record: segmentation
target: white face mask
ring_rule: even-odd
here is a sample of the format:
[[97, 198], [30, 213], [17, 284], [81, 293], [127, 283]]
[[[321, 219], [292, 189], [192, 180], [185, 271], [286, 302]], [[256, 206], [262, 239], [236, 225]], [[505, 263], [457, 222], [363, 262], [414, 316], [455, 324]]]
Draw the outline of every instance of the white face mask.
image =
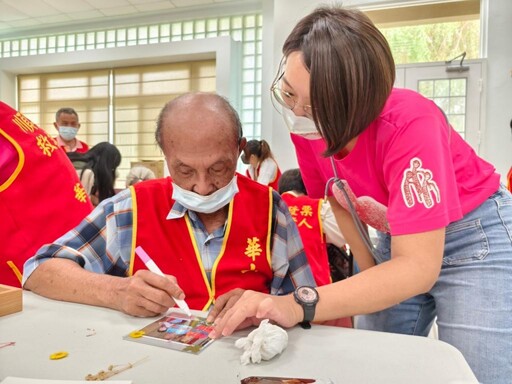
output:
[[72, 140], [76, 137], [78, 130], [78, 128], [66, 126], [59, 126], [59, 133], [63, 140], [67, 141], [71, 141]]
[[207, 213], [205, 214], [216, 212], [225, 206], [230, 203], [236, 193], [238, 193], [237, 179], [236, 174], [231, 181], [224, 187], [209, 195], [203, 196], [191, 191], [185, 190], [174, 183], [172, 183], [173, 189], [172, 198], [189, 210], [201, 213]]
[[296, 116], [292, 110], [283, 107], [282, 112], [285, 122], [290, 132], [297, 135], [301, 136], [305, 138], [313, 140], [322, 138], [314, 123], [311, 119], [301, 116]]

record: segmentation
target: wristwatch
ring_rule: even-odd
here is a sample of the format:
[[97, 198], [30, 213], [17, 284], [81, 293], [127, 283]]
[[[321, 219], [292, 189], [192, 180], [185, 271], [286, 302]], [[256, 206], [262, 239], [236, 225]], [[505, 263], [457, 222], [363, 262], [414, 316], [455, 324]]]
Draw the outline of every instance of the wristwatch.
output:
[[315, 288], [308, 286], [301, 286], [296, 288], [293, 294], [296, 302], [302, 306], [304, 312], [304, 316], [303, 320], [300, 324], [303, 328], [307, 329], [311, 328], [310, 321], [314, 320], [316, 304], [319, 300], [319, 295]]

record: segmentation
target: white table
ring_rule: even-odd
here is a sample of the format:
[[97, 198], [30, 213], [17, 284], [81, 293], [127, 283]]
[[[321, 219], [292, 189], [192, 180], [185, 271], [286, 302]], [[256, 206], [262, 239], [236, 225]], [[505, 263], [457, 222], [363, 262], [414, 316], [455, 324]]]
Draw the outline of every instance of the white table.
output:
[[[144, 357], [149, 356], [144, 362], [113, 377], [112, 380], [133, 380], [133, 384], [185, 383], [239, 384], [241, 379], [250, 376], [275, 376], [329, 379], [334, 383], [404, 383], [408, 384], [435, 383], [478, 383], [460, 352], [450, 345], [434, 339], [315, 325], [309, 331], [297, 327], [289, 330], [289, 343], [283, 354], [269, 361], [245, 366], [240, 363], [241, 351], [234, 346], [234, 341], [239, 337], [247, 335], [248, 331], [239, 332], [233, 337], [217, 340], [197, 355], [122, 340], [123, 336], [150, 323], [152, 319], [136, 318], [108, 309], [50, 300], [25, 291], [23, 312], [0, 317], [0, 342], [14, 341], [16, 345], [0, 348], [0, 381], [9, 376], [49, 379], [83, 380], [88, 373], [94, 374], [112, 364], [132, 363]], [[49, 355], [58, 351], [68, 351], [69, 357], [59, 360], [50, 360]], [[96, 334], [90, 337], [88, 329], [94, 329]]]

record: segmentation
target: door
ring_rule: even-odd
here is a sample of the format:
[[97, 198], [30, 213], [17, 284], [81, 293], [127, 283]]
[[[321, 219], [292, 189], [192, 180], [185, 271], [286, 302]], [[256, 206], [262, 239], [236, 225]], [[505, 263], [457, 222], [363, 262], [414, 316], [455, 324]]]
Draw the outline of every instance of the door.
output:
[[447, 65], [443, 63], [430, 63], [401, 65], [397, 66], [395, 86], [412, 89], [433, 100], [444, 111], [455, 130], [479, 153], [480, 141], [482, 134], [483, 103], [482, 98], [482, 84], [483, 62], [476, 60], [463, 63], [464, 71], [459, 71], [459, 63]]

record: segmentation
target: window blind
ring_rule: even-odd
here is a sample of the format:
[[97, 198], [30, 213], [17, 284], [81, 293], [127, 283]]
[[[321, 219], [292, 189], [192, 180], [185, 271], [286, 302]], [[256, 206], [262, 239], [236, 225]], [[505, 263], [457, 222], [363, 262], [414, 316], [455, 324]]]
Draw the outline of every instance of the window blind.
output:
[[55, 121], [55, 114], [61, 107], [70, 107], [76, 109], [81, 125], [78, 136], [83, 141], [92, 144], [108, 140], [108, 124], [109, 118], [108, 114], [109, 98], [109, 70], [86, 71], [24, 75], [18, 76], [18, 109], [40, 127], [44, 129], [52, 136], [56, 136], [57, 132], [53, 125]]
[[114, 95], [113, 99], [114, 113], [114, 143], [121, 151], [123, 158], [120, 168], [120, 174], [125, 175], [129, 170], [131, 162], [142, 160], [160, 160], [164, 158], [155, 142], [154, 135], [158, 114], [166, 103], [181, 94], [191, 91], [215, 92], [216, 88], [215, 67], [215, 59], [205, 61], [199, 61], [120, 68], [114, 70]]
[[[18, 75], [18, 109], [54, 137], [58, 134], [53, 125], [56, 111], [62, 107], [72, 107], [77, 111], [81, 125], [78, 137], [92, 146], [103, 141], [109, 141], [118, 147], [122, 155], [122, 163], [118, 169], [119, 175], [116, 182], [116, 188], [124, 188], [126, 175], [130, 168], [132, 162], [144, 160], [163, 160], [163, 156], [155, 142], [154, 135], [158, 114], [165, 104], [177, 96], [190, 91], [216, 92], [216, 65], [215, 60], [196, 61], [84, 71], [22, 75]], [[113, 129], [109, 133], [109, 124]]]

